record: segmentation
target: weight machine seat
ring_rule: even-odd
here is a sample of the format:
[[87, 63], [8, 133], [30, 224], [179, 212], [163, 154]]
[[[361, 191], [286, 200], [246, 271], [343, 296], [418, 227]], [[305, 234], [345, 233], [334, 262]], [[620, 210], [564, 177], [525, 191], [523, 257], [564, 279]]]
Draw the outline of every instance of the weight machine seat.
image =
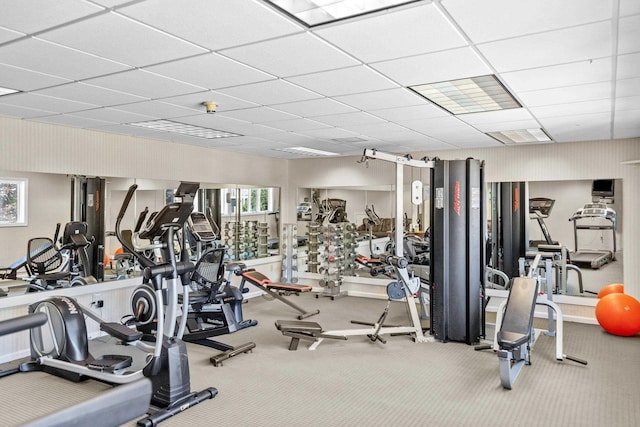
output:
[[342, 339], [347, 340], [346, 336], [325, 335], [321, 326], [318, 323], [314, 322], [290, 320], [277, 320], [275, 323], [276, 328], [281, 331], [284, 336], [292, 337], [289, 347], [291, 351], [297, 350], [298, 344], [301, 339], [315, 342], [322, 338]]
[[271, 281], [268, 277], [261, 273], [257, 271], [253, 270], [254, 271], [246, 271], [241, 273], [242, 276], [248, 280], [253, 284], [261, 287], [279, 291], [299, 293], [302, 292], [309, 292], [314, 288], [310, 285], [299, 285], [284, 283], [275, 283]]
[[531, 278], [518, 277], [514, 279], [510, 287], [509, 293], [500, 329], [497, 335], [497, 339], [500, 349], [511, 350], [516, 349], [530, 340], [531, 336], [536, 300], [538, 292], [538, 284], [536, 280]]

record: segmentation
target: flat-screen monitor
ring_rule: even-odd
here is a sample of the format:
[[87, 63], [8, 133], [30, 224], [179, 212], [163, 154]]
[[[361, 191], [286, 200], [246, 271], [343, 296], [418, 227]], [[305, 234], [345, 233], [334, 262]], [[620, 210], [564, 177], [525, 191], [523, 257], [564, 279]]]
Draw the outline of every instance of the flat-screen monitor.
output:
[[604, 179], [602, 180], [594, 180], [592, 184], [592, 197], [606, 198], [610, 198], [614, 196], [615, 180], [611, 179]]

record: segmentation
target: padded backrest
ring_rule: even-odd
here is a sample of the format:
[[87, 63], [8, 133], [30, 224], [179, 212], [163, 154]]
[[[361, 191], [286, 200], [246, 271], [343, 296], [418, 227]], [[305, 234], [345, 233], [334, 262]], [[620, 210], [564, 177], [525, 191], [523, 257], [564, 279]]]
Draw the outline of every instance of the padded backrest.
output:
[[513, 280], [510, 289], [500, 331], [510, 332], [524, 335], [528, 335], [532, 325], [536, 299], [538, 292], [538, 284], [535, 279], [519, 277]]
[[42, 237], [30, 239], [28, 242], [27, 255], [27, 262], [32, 271], [38, 274], [43, 274], [58, 269], [62, 263], [62, 257], [54, 246], [53, 242], [50, 238]]

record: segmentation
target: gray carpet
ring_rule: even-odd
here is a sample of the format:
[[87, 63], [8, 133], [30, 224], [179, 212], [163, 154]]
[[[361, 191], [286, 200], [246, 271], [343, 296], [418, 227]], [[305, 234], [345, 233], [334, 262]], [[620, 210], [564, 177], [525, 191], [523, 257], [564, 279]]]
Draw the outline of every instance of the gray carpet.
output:
[[[313, 352], [302, 343], [297, 351], [288, 351], [289, 340], [274, 328], [276, 319], [295, 319], [295, 314], [287, 305], [257, 297], [244, 305], [245, 317], [259, 320], [259, 325], [219, 339], [234, 345], [253, 340], [257, 345], [253, 352], [227, 360], [222, 367], [213, 367], [208, 360], [215, 350], [189, 344], [193, 390], [212, 386], [218, 388], [219, 395], [165, 422], [166, 426], [437, 426], [506, 425], [640, 426], [640, 335], [629, 338], [611, 336], [595, 325], [565, 324], [564, 352], [588, 360], [588, 367], [568, 361], [555, 362], [554, 338], [541, 336], [533, 349], [531, 366], [525, 366], [512, 390], [504, 390], [500, 385], [497, 356], [492, 351], [474, 351], [473, 347], [459, 343], [414, 343], [406, 336], [388, 337], [387, 344], [372, 343], [365, 337], [351, 337], [348, 341], [326, 340]], [[19, 425], [50, 410], [95, 394], [105, 389], [105, 385], [91, 381], [76, 385], [44, 374], [30, 373], [0, 379], [3, 406], [2, 425]], [[320, 323], [326, 330], [358, 327], [349, 323], [350, 319], [375, 321], [385, 307], [385, 301], [349, 297], [335, 300], [304, 295], [292, 298], [306, 308], [319, 308], [322, 313], [309, 319]], [[394, 303], [387, 323], [406, 324], [406, 311], [403, 303]]]

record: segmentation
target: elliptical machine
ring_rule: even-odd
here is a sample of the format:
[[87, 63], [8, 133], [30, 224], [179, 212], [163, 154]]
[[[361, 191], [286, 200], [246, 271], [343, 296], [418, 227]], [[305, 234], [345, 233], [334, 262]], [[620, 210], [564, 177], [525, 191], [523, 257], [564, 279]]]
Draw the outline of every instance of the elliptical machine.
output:
[[[129, 189], [119, 213], [116, 223], [116, 234], [121, 244], [135, 254], [142, 267], [145, 281], [152, 283], [157, 313], [157, 332], [154, 337], [153, 345], [142, 341], [142, 333], [118, 323], [105, 322], [89, 309], [85, 308], [69, 297], [54, 297], [32, 304], [29, 308], [30, 313], [44, 312], [48, 318], [47, 325], [31, 330], [31, 351], [33, 361], [22, 365], [20, 371], [42, 370], [75, 381], [93, 378], [113, 384], [125, 384], [147, 376], [152, 381], [152, 391], [150, 416], [137, 422], [139, 426], [152, 426], [218, 394], [217, 389], [210, 387], [200, 392], [191, 392], [188, 359], [186, 345], [181, 339], [185, 326], [183, 321], [175, 333], [178, 304], [178, 288], [182, 283], [184, 304], [188, 304], [189, 275], [195, 266], [189, 262], [177, 262], [173, 252], [174, 234], [186, 220], [193, 207], [191, 202], [169, 203], [150, 221], [141, 233], [142, 238], [153, 238], [160, 236], [164, 251], [162, 263], [153, 261], [142, 253], [135, 252], [122, 237], [120, 224], [137, 187], [134, 183]], [[133, 357], [122, 355], [106, 355], [95, 357], [89, 353], [84, 315], [100, 323], [100, 329], [124, 343], [143, 350], [142, 355], [146, 362], [142, 370], [130, 371]], [[165, 313], [164, 295], [165, 291], [167, 295], [167, 308]], [[163, 280], [167, 286], [163, 290]]]

